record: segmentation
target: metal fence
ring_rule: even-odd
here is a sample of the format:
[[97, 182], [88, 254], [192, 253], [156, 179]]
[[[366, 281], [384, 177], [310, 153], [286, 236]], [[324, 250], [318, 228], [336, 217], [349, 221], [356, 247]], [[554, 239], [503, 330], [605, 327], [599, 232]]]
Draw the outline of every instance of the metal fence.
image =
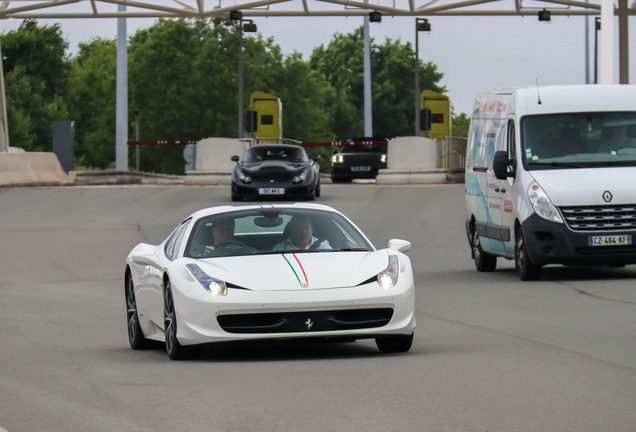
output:
[[463, 172], [465, 167], [467, 139], [462, 137], [444, 137], [442, 140], [441, 168], [449, 170], [450, 173]]

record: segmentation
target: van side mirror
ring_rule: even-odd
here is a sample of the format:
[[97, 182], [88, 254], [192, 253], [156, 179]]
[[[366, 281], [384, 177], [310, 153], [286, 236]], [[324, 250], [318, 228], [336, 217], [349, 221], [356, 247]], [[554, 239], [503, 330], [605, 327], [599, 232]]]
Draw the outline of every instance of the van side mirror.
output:
[[239, 156], [235, 155], [234, 155], [230, 157], [232, 158], [231, 159], [232, 161], [237, 163], [238, 165], [239, 160]]
[[495, 175], [497, 179], [503, 180], [509, 177], [515, 177], [516, 163], [514, 159], [509, 159], [506, 151], [496, 151], [493, 160], [493, 170]]

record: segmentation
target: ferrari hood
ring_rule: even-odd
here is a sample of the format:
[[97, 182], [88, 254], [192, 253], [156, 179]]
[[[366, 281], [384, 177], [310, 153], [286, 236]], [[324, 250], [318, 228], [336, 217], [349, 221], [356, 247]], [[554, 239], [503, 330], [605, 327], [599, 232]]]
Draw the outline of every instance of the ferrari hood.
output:
[[359, 285], [386, 269], [389, 264], [388, 252], [383, 250], [368, 252], [340, 252], [286, 253], [219, 258], [195, 261], [208, 276], [223, 280], [230, 286], [235, 286], [252, 290], [265, 291], [274, 291], [335, 288]]

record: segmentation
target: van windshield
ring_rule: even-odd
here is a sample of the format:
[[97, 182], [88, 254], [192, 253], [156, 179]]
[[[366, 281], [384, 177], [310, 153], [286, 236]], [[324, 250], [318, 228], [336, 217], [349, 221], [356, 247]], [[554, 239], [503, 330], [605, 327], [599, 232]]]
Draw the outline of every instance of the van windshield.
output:
[[632, 112], [591, 112], [525, 116], [521, 123], [521, 133], [523, 161], [527, 169], [549, 169], [625, 165], [636, 165], [636, 111]]

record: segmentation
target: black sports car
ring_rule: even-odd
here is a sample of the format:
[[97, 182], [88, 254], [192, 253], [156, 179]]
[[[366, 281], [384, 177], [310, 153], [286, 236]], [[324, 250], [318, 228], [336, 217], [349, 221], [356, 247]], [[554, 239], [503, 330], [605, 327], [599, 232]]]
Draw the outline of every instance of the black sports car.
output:
[[283, 144], [259, 144], [247, 149], [243, 161], [239, 162], [239, 156], [232, 156], [231, 160], [237, 163], [232, 173], [231, 199], [235, 201], [247, 198], [265, 198], [269, 200], [273, 198], [296, 198], [312, 200], [320, 195], [319, 156], [309, 159], [304, 149], [300, 146]]
[[379, 169], [387, 169], [387, 140], [383, 138], [359, 138], [357, 139], [349, 140], [350, 145], [345, 145], [341, 150], [334, 153], [332, 157], [332, 168], [331, 177], [333, 182], [349, 182], [353, 179], [376, 179]]

